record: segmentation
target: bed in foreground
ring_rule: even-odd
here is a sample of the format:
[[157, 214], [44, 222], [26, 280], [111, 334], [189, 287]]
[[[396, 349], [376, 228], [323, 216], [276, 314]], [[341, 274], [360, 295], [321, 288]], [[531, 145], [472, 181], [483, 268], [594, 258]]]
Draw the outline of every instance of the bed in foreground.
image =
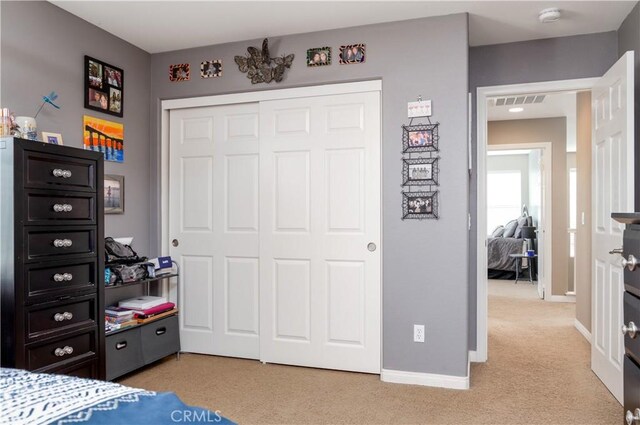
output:
[[65, 375], [41, 374], [17, 369], [0, 368], [0, 423], [16, 425], [61, 424], [119, 424], [154, 425], [184, 423], [234, 424], [219, 413], [200, 408], [186, 405], [173, 393], [159, 393], [129, 387], [109, 382], [79, 378]]

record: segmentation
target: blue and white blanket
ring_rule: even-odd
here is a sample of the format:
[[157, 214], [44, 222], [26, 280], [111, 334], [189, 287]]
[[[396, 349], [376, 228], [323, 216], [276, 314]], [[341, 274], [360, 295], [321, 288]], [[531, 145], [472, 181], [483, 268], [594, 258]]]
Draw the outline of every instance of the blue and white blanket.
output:
[[56, 424], [62, 425], [73, 424], [121, 424], [152, 425], [186, 423], [234, 424], [219, 413], [200, 408], [187, 406], [174, 393], [160, 393], [132, 388], [109, 382], [59, 375], [33, 373], [16, 369], [0, 368], [0, 424], [23, 425]]

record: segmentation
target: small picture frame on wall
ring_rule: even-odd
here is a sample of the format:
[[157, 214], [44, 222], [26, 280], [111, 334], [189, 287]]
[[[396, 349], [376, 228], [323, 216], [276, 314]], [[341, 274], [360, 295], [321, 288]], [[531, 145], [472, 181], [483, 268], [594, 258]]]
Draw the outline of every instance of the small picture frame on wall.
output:
[[416, 158], [414, 159], [403, 159], [403, 181], [402, 186], [415, 186], [438, 185], [438, 164], [439, 158]]
[[210, 61], [205, 61], [201, 62], [200, 71], [201, 78], [214, 78], [222, 76], [222, 60], [212, 60]]
[[402, 203], [403, 214], [402, 219], [438, 219], [438, 191], [433, 191], [425, 192], [421, 191], [419, 192], [403, 192], [402, 195], [403, 196]]
[[182, 64], [178, 64], [170, 65], [169, 70], [169, 80], [173, 82], [177, 82], [186, 81], [190, 80], [190, 64], [186, 63]]
[[85, 56], [85, 75], [84, 108], [93, 110], [120, 117], [123, 117], [124, 89], [124, 71], [119, 68], [88, 56]]
[[63, 142], [62, 135], [57, 133], [42, 132], [42, 142], [50, 144], [63, 145]]
[[438, 143], [439, 139], [438, 130], [439, 123], [434, 124], [402, 125], [403, 133], [403, 153], [422, 152], [439, 151]]
[[361, 44], [344, 45], [340, 46], [339, 63], [342, 64], [355, 64], [364, 63], [366, 59], [366, 45], [361, 43]]
[[104, 214], [124, 214], [124, 176], [120, 175], [114, 175], [104, 174]]
[[322, 47], [318, 48], [307, 49], [307, 67], [313, 67], [331, 65], [331, 47]]

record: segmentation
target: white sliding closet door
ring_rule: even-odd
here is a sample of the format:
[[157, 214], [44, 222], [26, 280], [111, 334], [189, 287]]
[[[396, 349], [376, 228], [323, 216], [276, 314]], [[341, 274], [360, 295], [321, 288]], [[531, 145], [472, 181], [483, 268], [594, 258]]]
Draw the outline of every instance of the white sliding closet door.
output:
[[170, 238], [175, 241], [169, 254], [181, 264], [181, 343], [183, 351], [258, 359], [259, 353], [259, 139], [258, 103], [170, 111]]
[[378, 92], [361, 93], [260, 102], [260, 183], [261, 203], [260, 226], [260, 359], [268, 362], [376, 373], [380, 373], [380, 237], [380, 98]]

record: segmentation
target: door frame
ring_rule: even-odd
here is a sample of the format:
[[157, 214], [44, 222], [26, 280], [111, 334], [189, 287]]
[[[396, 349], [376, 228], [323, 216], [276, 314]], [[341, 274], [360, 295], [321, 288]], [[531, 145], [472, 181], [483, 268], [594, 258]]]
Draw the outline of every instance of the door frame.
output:
[[[543, 229], [545, 233], [544, 242], [542, 249], [544, 256], [544, 273], [545, 279], [542, 283], [544, 290], [544, 300], [549, 301], [551, 297], [550, 282], [551, 284], [552, 257], [552, 192], [550, 189], [552, 186], [552, 168], [551, 166], [553, 158], [552, 151], [552, 144], [549, 142], [538, 142], [535, 143], [487, 145], [487, 151], [512, 150], [528, 150], [537, 149], [542, 151], [542, 155], [545, 166], [542, 176], [546, 190], [543, 200], [544, 215], [546, 219], [543, 223]], [[486, 199], [485, 201], [485, 212], [486, 210]]]
[[487, 138], [487, 100], [491, 97], [520, 94], [528, 94], [580, 90], [591, 90], [600, 77], [590, 78], [494, 86], [478, 87], [476, 97], [477, 150], [476, 155], [477, 164], [476, 169], [477, 176], [476, 241], [477, 258], [476, 271], [477, 284], [476, 301], [477, 305], [476, 326], [476, 350], [469, 353], [469, 361], [474, 362], [486, 362], [488, 358], [488, 285], [486, 239], [487, 231], [486, 218], [486, 154], [488, 149]]
[[[382, 97], [382, 79], [374, 79], [360, 82], [342, 83], [256, 91], [165, 100], [161, 100], [160, 133], [160, 194], [159, 198], [160, 208], [160, 233], [159, 237], [161, 252], [168, 252], [171, 238], [169, 231], [169, 180], [170, 110], [249, 103], [258, 103], [263, 101], [348, 94], [367, 92], [378, 92]], [[382, 148], [382, 101], [380, 107], [380, 195], [381, 202], [380, 239], [379, 249], [380, 253], [380, 321], [379, 325], [380, 333], [380, 372], [383, 367], [383, 296], [384, 235], [382, 217], [384, 217], [383, 189]], [[165, 284], [162, 291], [171, 299], [176, 300], [177, 287]]]

